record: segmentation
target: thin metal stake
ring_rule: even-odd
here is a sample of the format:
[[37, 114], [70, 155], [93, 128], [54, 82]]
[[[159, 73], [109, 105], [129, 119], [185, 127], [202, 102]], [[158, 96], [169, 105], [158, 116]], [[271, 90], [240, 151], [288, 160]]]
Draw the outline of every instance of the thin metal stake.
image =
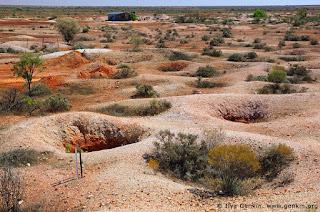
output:
[[78, 169], [78, 163], [77, 150], [77, 146], [75, 149], [75, 155], [76, 169], [76, 174], [77, 178], [79, 178]]
[[83, 172], [82, 163], [81, 150], [81, 146], [79, 146], [80, 160], [80, 166], [81, 174], [81, 178], [83, 178]]

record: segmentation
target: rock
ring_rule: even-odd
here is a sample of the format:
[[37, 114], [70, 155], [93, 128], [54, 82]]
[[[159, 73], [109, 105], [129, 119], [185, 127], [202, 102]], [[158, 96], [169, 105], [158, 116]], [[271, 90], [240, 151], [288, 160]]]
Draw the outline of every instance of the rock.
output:
[[91, 194], [89, 195], [88, 195], [87, 199], [91, 199], [95, 196]]

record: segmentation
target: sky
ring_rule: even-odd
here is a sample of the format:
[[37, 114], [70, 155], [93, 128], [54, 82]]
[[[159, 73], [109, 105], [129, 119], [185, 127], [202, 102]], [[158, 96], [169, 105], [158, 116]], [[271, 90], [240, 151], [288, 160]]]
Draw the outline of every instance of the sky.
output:
[[54, 6], [258, 6], [281, 5], [320, 5], [320, 0], [252, 0], [190, 0], [0, 0], [0, 5], [21, 5]]

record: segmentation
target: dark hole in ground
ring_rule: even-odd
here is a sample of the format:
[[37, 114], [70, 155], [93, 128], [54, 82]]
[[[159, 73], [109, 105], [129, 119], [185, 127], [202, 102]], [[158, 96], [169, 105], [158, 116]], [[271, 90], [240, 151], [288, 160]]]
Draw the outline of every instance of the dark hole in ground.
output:
[[266, 118], [266, 110], [264, 106], [259, 102], [255, 102], [249, 101], [245, 103], [242, 103], [242, 105], [233, 105], [233, 107], [220, 105], [220, 107], [219, 111], [221, 116], [226, 120], [233, 121], [233, 122], [250, 123], [262, 121]]
[[145, 132], [143, 128], [135, 124], [124, 126], [120, 128], [106, 120], [90, 120], [83, 118], [78, 118], [65, 128], [64, 133], [65, 133], [64, 140], [64, 145], [66, 152], [70, 153], [75, 152], [75, 148], [80, 146], [82, 151], [87, 152], [98, 151], [106, 149], [109, 149], [133, 143], [140, 141], [141, 137]]

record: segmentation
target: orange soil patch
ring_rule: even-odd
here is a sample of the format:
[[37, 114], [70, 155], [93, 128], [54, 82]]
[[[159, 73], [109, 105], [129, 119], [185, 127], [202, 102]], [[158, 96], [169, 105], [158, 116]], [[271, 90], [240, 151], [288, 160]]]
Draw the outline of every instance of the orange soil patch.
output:
[[60, 85], [64, 82], [65, 77], [61, 76], [47, 76], [49, 77], [44, 77], [39, 81], [45, 84], [49, 87], [54, 87]]
[[61, 67], [65, 67], [73, 69], [76, 68], [80, 67], [82, 65], [86, 64], [91, 63], [91, 62], [82, 57], [80, 52], [74, 51], [71, 52], [65, 55], [61, 56], [57, 58], [51, 59], [48, 60], [47, 63], [48, 66]]
[[90, 74], [97, 75], [103, 77], [109, 77], [113, 75], [114, 75], [115, 72], [112, 67], [108, 66], [102, 66], [96, 69], [97, 70], [90, 71]]
[[161, 64], [159, 68], [160, 71], [168, 72], [175, 71], [179, 71], [188, 66], [189, 64], [189, 63], [181, 61], [175, 61], [177, 62], [173, 62], [165, 63]]

